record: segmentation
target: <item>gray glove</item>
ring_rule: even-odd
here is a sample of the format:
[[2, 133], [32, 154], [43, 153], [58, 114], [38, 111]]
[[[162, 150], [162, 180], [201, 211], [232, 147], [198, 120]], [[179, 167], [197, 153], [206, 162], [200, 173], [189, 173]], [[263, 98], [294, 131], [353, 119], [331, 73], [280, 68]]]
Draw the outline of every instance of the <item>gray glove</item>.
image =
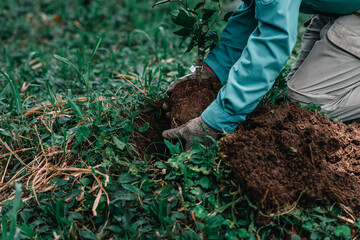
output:
[[204, 140], [207, 145], [211, 144], [211, 139], [207, 138], [207, 136], [209, 136], [216, 140], [220, 139], [221, 133], [213, 129], [204, 122], [201, 117], [197, 117], [182, 125], [176, 128], [164, 131], [162, 134], [163, 137], [167, 139], [178, 139], [185, 140], [186, 142], [186, 148], [192, 147], [190, 146], [194, 144], [193, 136]]

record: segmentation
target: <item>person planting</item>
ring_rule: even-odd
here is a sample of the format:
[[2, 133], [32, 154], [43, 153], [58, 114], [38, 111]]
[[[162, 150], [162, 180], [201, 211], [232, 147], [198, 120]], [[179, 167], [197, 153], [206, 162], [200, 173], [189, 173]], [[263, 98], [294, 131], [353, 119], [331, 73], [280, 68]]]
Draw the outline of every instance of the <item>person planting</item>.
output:
[[[163, 132], [163, 137], [167, 139], [175, 139], [179, 138], [185, 140], [189, 147], [193, 142], [193, 137], [205, 139], [207, 135], [217, 139], [225, 132], [230, 133], [236, 129], [256, 107], [264, 95], [269, 91], [291, 54], [296, 42], [299, 12], [315, 14], [306, 24], [307, 28], [304, 34], [300, 52], [297, 60], [287, 79], [287, 84], [289, 89], [288, 98], [303, 105], [313, 103], [320, 106], [324, 112], [333, 117], [339, 118], [345, 121], [360, 118], [360, 0], [346, 0], [342, 1], [324, 0], [244, 0], [231, 17], [221, 35], [219, 44], [210, 52], [205, 61], [202, 70], [202, 78], [210, 78], [219, 81], [224, 85], [218, 93], [216, 100], [198, 117], [181, 126]], [[170, 86], [167, 92], [170, 96], [179, 83], [195, 77], [191, 76], [175, 80]]]

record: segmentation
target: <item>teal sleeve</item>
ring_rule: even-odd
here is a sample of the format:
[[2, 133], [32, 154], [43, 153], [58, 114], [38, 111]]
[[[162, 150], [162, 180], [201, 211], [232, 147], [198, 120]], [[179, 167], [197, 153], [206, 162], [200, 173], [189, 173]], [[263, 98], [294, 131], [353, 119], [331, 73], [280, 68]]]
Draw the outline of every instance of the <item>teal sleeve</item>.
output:
[[243, 51], [247, 44], [249, 37], [256, 28], [258, 23], [255, 17], [255, 7], [254, 0], [250, 1], [245, 0], [234, 13], [229, 19], [227, 24], [221, 34], [220, 42], [208, 55], [204, 63], [206, 65], [210, 67], [216, 74], [222, 84], [227, 82], [230, 70], [232, 67], [238, 60], [241, 56]]
[[328, 15], [330, 14], [339, 15], [345, 15], [350, 14], [360, 9], [360, 0], [303, 0], [299, 11], [310, 14], [316, 14], [314, 13]]
[[287, 60], [290, 56], [296, 41], [298, 17], [301, 0], [255, 0], [255, 18], [258, 22], [257, 26], [250, 36], [241, 56], [230, 70], [227, 83], [219, 92], [216, 100], [203, 112], [202, 117], [207, 124], [218, 131], [231, 133], [235, 130], [239, 123], [245, 121], [247, 115], [253, 111], [267, 91], [271, 88], [276, 78], [281, 71]]

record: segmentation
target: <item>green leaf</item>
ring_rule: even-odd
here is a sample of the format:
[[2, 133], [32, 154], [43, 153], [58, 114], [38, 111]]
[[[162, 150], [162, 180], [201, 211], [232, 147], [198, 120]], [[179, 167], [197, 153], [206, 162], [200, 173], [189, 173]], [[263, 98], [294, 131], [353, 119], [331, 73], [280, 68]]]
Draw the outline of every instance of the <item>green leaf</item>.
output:
[[173, 1], [171, 0], [162, 0], [157, 2], [152, 6], [154, 7], [158, 5], [162, 4]]
[[191, 41], [189, 44], [189, 45], [186, 51], [187, 53], [191, 51], [195, 46], [195, 42]]
[[202, 188], [209, 189], [211, 186], [211, 182], [209, 178], [205, 176], [201, 178], [198, 183]]
[[182, 28], [182, 29], [175, 31], [174, 34], [180, 36], [186, 37], [190, 36], [190, 35], [193, 31], [192, 29], [186, 28]]
[[211, 18], [217, 11], [218, 10], [210, 9], [204, 9], [204, 13], [202, 19], [204, 21], [205, 21]]
[[301, 240], [301, 237], [299, 235], [295, 234], [291, 236], [291, 240]]
[[214, 216], [209, 216], [206, 220], [206, 227], [209, 229], [222, 227], [220, 226], [225, 225], [227, 224], [227, 222], [221, 215], [218, 215]]
[[67, 117], [61, 116], [60, 116], [58, 120], [58, 123], [61, 124], [61, 125], [66, 123], [70, 121], [72, 119]]
[[70, 220], [74, 220], [76, 219], [80, 220], [84, 219], [84, 216], [81, 214], [77, 212], [72, 212], [69, 214], [69, 218]]
[[335, 226], [334, 232], [335, 236], [340, 237], [344, 237], [346, 239], [351, 239], [351, 228], [349, 226], [345, 225], [341, 225], [336, 227]]
[[83, 178], [79, 180], [82, 185], [86, 186], [90, 184], [91, 182], [91, 180], [87, 178]]
[[135, 181], [139, 179], [138, 178], [134, 177], [131, 175], [127, 173], [123, 173], [125, 174], [121, 174], [118, 179], [118, 182], [121, 184], [130, 183]]
[[179, 166], [181, 170], [181, 171], [183, 174], [185, 179], [189, 178], [188, 177], [188, 175], [186, 167], [182, 162], [179, 162]]
[[10, 131], [4, 130], [0, 130], [0, 134], [1, 134], [8, 137], [12, 137], [12, 135]]
[[358, 218], [356, 222], [354, 224], [355, 227], [360, 228], [360, 218]]
[[200, 240], [203, 238], [199, 238], [201, 237], [195, 232], [188, 230], [187, 230], [183, 232], [183, 237], [180, 239], [189, 240]]
[[118, 137], [113, 136], [113, 141], [117, 148], [121, 150], [121, 151], [125, 149], [126, 145], [127, 144], [123, 142], [117, 138]]
[[144, 123], [142, 127], [139, 128], [140, 133], [141, 132], [144, 132], [148, 130], [150, 126], [151, 125], [147, 122], [145, 123]]
[[202, 220], [206, 218], [208, 214], [208, 213], [202, 205], [199, 205], [195, 207], [194, 210], [195, 216]]
[[125, 189], [142, 197], [145, 196], [144, 192], [142, 191], [138, 188], [130, 184], [122, 184], [122, 187]]
[[318, 232], [311, 232], [310, 239], [313, 240], [318, 240], [316, 239], [320, 240], [321, 238], [321, 240], [325, 238], [324, 237], [323, 234], [322, 234]]
[[174, 23], [183, 27], [192, 29], [196, 21], [196, 20], [193, 16], [189, 16], [185, 10], [181, 9], [182, 10], [176, 10], [171, 13], [171, 18]]
[[98, 240], [98, 237], [93, 233], [88, 231], [82, 230], [84, 231], [80, 231], [80, 235], [81, 239], [88, 240]]
[[170, 151], [170, 154], [173, 155], [181, 152], [180, 146], [180, 142], [179, 142], [175, 145], [174, 145], [170, 142], [168, 140], [164, 139], [164, 142], [166, 146], [167, 146]]
[[83, 191], [80, 189], [75, 189], [70, 193], [68, 193], [65, 197], [65, 199], [73, 198], [80, 195]]
[[203, 2], [200, 2], [195, 6], [194, 10], [196, 10], [203, 6], [205, 4]]
[[76, 133], [77, 137], [77, 139], [81, 141], [89, 137], [91, 134], [90, 130], [86, 127], [85, 126], [81, 126], [81, 127], [77, 129]]
[[110, 225], [112, 226], [108, 226], [107, 225], [106, 230], [114, 231], [113, 232], [117, 233], [121, 233], [122, 232], [122, 228], [116, 225]]
[[158, 161], [154, 163], [154, 167], [155, 167], [159, 169], [166, 169], [168, 167], [165, 163], [161, 161]]
[[217, 32], [213, 31], [209, 31], [206, 35], [206, 40], [216, 42], [218, 42], [219, 37]]

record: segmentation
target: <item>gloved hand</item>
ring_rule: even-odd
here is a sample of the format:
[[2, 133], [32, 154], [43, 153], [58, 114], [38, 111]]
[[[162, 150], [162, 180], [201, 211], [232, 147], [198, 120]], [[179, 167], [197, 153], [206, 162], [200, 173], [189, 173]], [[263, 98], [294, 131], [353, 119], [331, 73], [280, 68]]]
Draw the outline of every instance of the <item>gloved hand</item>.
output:
[[209, 136], [217, 140], [221, 137], [221, 133], [213, 129], [204, 122], [201, 117], [197, 117], [182, 125], [176, 128], [164, 131], [162, 134], [163, 137], [167, 139], [180, 139], [186, 141], [186, 146], [187, 150], [192, 145], [194, 144], [193, 136], [204, 140], [207, 145], [211, 144], [211, 139], [210, 139], [205, 136]]

